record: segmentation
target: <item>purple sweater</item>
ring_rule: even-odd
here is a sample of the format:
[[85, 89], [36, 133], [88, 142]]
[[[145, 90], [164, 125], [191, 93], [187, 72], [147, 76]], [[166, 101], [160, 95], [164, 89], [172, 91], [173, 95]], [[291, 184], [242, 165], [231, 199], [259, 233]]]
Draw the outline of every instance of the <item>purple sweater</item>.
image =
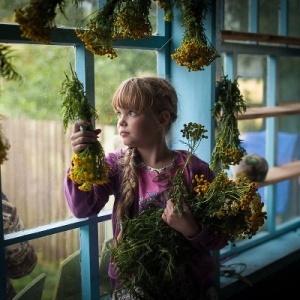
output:
[[[81, 218], [83, 217], [96, 216], [109, 200], [109, 196], [114, 195], [115, 199], [114, 203], [112, 216], [113, 236], [116, 237], [120, 230], [115, 217], [116, 206], [119, 200], [119, 191], [122, 174], [121, 166], [118, 162], [123, 150], [120, 149], [115, 152], [106, 154], [106, 162], [110, 167], [108, 183], [101, 185], [94, 185], [92, 191], [88, 192], [83, 192], [78, 189], [78, 184], [72, 181], [66, 176], [64, 186], [65, 195], [70, 209], [75, 217]], [[188, 151], [178, 150], [174, 152], [174, 159], [172, 165], [163, 170], [159, 177], [157, 172], [143, 164], [137, 166], [139, 174], [138, 187], [138, 192], [132, 210], [133, 214], [137, 214], [150, 203], [154, 203], [159, 207], [164, 207], [167, 199], [166, 185], [168, 180], [163, 174], [169, 174], [173, 177], [178, 167], [186, 161]], [[199, 281], [199, 286], [206, 290], [213, 284], [212, 275], [215, 269], [210, 251], [222, 249], [226, 244], [226, 240], [213, 234], [204, 226], [202, 226], [202, 231], [196, 236], [192, 238], [187, 238], [191, 246], [195, 248], [199, 251], [199, 256], [191, 268], [196, 277]], [[214, 177], [214, 173], [209, 168], [208, 164], [195, 156], [192, 156], [191, 163], [185, 168], [184, 176], [187, 186], [191, 188], [191, 181], [195, 174], [203, 174], [208, 181], [212, 181]], [[109, 274], [113, 289], [117, 288], [117, 280], [112, 262], [109, 268]]]

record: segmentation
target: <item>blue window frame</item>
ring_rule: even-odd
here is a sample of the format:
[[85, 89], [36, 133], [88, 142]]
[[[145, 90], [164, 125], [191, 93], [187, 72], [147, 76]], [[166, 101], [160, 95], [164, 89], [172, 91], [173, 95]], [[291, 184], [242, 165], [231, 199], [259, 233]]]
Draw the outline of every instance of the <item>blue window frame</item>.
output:
[[[181, 117], [174, 127], [171, 148], [182, 148], [182, 144], [176, 139], [184, 123], [192, 121], [203, 124], [210, 134], [209, 139], [203, 141], [196, 154], [209, 163], [214, 143], [214, 122], [210, 114], [215, 98], [215, 84], [224, 73], [233, 79], [239, 77], [239, 83], [246, 96], [247, 103], [251, 106], [270, 107], [300, 101], [295, 95], [299, 95], [298, 86], [288, 74], [292, 73], [296, 79], [300, 76], [297, 66], [300, 58], [298, 46], [279, 43], [266, 43], [259, 41], [260, 35], [249, 38], [245, 33], [277, 35], [299, 38], [300, 34], [295, 13], [299, 8], [295, 0], [260, 1], [256, 0], [237, 1], [232, 0], [214, 1], [210, 0], [211, 9], [206, 16], [205, 25], [208, 37], [215, 45], [222, 55], [222, 59], [218, 60], [202, 72], [188, 72], [170, 59], [170, 54], [179, 45], [183, 31], [181, 25], [179, 11], [175, 10], [174, 21], [167, 25], [163, 20], [163, 11], [157, 9], [157, 33], [147, 40], [120, 40], [114, 45], [119, 49], [135, 49], [155, 51], [157, 56], [157, 75], [169, 77], [177, 90], [179, 97]], [[86, 245], [81, 248], [82, 272], [82, 288], [87, 299], [99, 299], [99, 269], [95, 261], [98, 261], [99, 252], [98, 247], [99, 242], [98, 223], [109, 222], [112, 211], [108, 210], [101, 213], [98, 217], [82, 219], [66, 219], [42, 225], [3, 237], [3, 229], [0, 225], [0, 264], [4, 267], [4, 247], [19, 242], [37, 239], [79, 229], [80, 245]], [[287, 215], [280, 222], [276, 209], [279, 183], [267, 186], [263, 191], [268, 215], [268, 220], [260, 232], [250, 240], [239, 241], [236, 247], [228, 246], [219, 252], [214, 253], [216, 264], [222, 259], [264, 243], [299, 227], [299, 183], [297, 178], [288, 180], [289, 206]], [[299, 142], [299, 118], [295, 115], [280, 117], [262, 117], [255, 121], [240, 120], [239, 124], [242, 134], [265, 131], [264, 150], [271, 168], [277, 165], [276, 157], [278, 150], [277, 143], [278, 133], [296, 134]], [[87, 51], [72, 29], [63, 25], [51, 33], [51, 44], [60, 47], [74, 47], [74, 63], [79, 79], [83, 82], [89, 99], [95, 104], [95, 57]], [[11, 45], [27, 45], [40, 46], [21, 37], [18, 25], [13, 22], [7, 23], [0, 21], [0, 43], [7, 43]], [[246, 36], [246, 40], [221, 40], [225, 30], [230, 30]], [[269, 3], [274, 14], [268, 19], [264, 14]], [[295, 143], [294, 158], [299, 159], [299, 144]], [[241, 15], [230, 9], [231, 5], [240, 7]], [[1, 282], [5, 275], [5, 269], [1, 266], [0, 271]], [[1, 283], [0, 295], [4, 295], [5, 287]], [[273, 26], [268, 27], [264, 26], [264, 19]], [[288, 92], [285, 88], [286, 84], [292, 87]]]

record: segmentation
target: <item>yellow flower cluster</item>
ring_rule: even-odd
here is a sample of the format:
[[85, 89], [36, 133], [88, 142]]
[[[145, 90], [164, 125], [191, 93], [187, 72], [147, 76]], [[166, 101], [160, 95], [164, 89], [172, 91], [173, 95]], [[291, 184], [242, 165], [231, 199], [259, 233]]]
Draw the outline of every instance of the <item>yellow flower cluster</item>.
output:
[[75, 31], [77, 35], [85, 44], [86, 48], [96, 55], [102, 56], [106, 55], [112, 59], [118, 56], [113, 46], [114, 41], [118, 38], [129, 38], [138, 39], [150, 37], [152, 34], [152, 26], [148, 18], [151, 5], [151, 0], [140, 0], [124, 1], [118, 0], [116, 1], [107, 1], [104, 5], [97, 13], [95, 17], [91, 19], [87, 25], [87, 28], [77, 29]]
[[50, 44], [50, 38], [49, 36], [51, 31], [55, 26], [54, 21], [56, 14], [55, 10], [58, 5], [62, 12], [63, 10], [63, 5], [65, 0], [55, 0], [57, 1], [49, 0], [34, 0], [22, 8], [15, 10], [15, 21], [20, 24], [20, 29], [22, 32], [22, 37], [35, 41]]
[[127, 38], [138, 39], [150, 37], [152, 34], [152, 26], [150, 22], [148, 17], [151, 4], [151, 1], [139, 0], [129, 1], [124, 4], [116, 15], [116, 18], [114, 24], [114, 38]]
[[101, 21], [101, 14], [97, 14], [97, 18], [91, 19], [87, 30], [81, 29], [76, 29], [75, 31], [77, 36], [84, 42], [86, 49], [92, 52], [93, 54], [101, 56], [107, 55], [111, 59], [116, 58], [117, 56], [116, 52], [113, 47], [112, 28], [112, 24], [108, 24], [107, 28], [99, 25], [98, 17]]
[[239, 164], [242, 158], [245, 154], [246, 152], [242, 147], [238, 145], [228, 144], [228, 140], [217, 138], [216, 143], [212, 159], [212, 168], [217, 168], [218, 162], [222, 163], [224, 168], [228, 168], [229, 165], [234, 165]]
[[169, 0], [153, 0], [157, 2], [158, 7], [159, 7], [166, 12], [165, 13], [164, 20], [167, 22], [172, 22], [173, 20], [174, 15], [173, 14], [173, 10], [174, 2]]
[[191, 39], [183, 41], [180, 46], [180, 47], [175, 49], [175, 53], [171, 55], [172, 59], [176, 60], [177, 64], [181, 66], [185, 66], [189, 71], [195, 71], [204, 70], [204, 66], [209, 66], [219, 55], [213, 47], [209, 45], [203, 40], [196, 38], [191, 38]]
[[[128, 1], [120, 0], [114, 0], [112, 1], [106, 1], [100, 9], [95, 11], [96, 16], [90, 19], [87, 25], [83, 25], [86, 20], [82, 20], [82, 25], [75, 29], [75, 33], [84, 43], [86, 48], [94, 54], [101, 56], [105, 55], [111, 59], [118, 57], [114, 48], [114, 40], [127, 38], [138, 39], [152, 37], [152, 25], [149, 18], [152, 2], [151, 0], [132, 0]], [[160, 8], [165, 11], [164, 21], [173, 22], [173, 10], [175, 6], [179, 8], [182, 14], [182, 25], [185, 29], [181, 45], [171, 57], [181, 66], [187, 67], [188, 71], [193, 71], [204, 70], [204, 66], [209, 66], [219, 55], [212, 45], [208, 41], [205, 35], [204, 22], [206, 13], [208, 6], [205, 0], [154, 0]], [[65, 15], [64, 9], [66, 0], [33, 0], [27, 5], [20, 9], [15, 10], [15, 21], [20, 24], [20, 28], [22, 32], [22, 37], [35, 41], [50, 44], [50, 32], [55, 27], [56, 7]], [[73, 4], [77, 9], [80, 0], [73, 0]]]
[[92, 155], [90, 148], [86, 148], [85, 150], [77, 154], [74, 154], [72, 158], [72, 166], [68, 175], [71, 180], [79, 184], [78, 189], [82, 191], [90, 191], [93, 184], [102, 184], [108, 181], [108, 173], [109, 167], [105, 165], [103, 159], [103, 155]]
[[209, 228], [217, 235], [223, 236], [235, 245], [235, 241], [238, 239], [250, 238], [256, 234], [259, 229], [264, 223], [267, 217], [266, 212], [262, 210], [264, 205], [261, 201], [261, 198], [254, 183], [249, 181], [246, 177], [242, 177], [234, 181], [229, 179], [226, 173], [222, 170], [211, 183], [206, 180], [203, 175], [199, 176], [197, 174], [193, 180], [196, 197], [189, 201], [190, 206], [195, 218], [199, 220]]

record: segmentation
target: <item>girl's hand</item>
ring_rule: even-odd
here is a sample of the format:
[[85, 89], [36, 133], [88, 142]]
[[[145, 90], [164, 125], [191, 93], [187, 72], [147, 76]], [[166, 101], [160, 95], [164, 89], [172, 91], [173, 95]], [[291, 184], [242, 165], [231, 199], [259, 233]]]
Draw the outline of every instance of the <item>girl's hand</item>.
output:
[[183, 210], [181, 215], [176, 212], [175, 211], [175, 207], [172, 199], [171, 199], [167, 201], [167, 204], [162, 215], [162, 219], [171, 227], [181, 233], [185, 236], [191, 238], [195, 236], [199, 233], [201, 232], [201, 226], [197, 224], [189, 208], [183, 200], [182, 203]]
[[71, 143], [74, 153], [78, 153], [97, 141], [99, 135], [101, 131], [101, 129], [97, 129], [93, 131], [85, 130], [81, 130], [81, 127], [87, 127], [91, 125], [89, 122], [83, 121], [76, 121], [74, 125], [73, 134], [72, 132], [71, 139]]

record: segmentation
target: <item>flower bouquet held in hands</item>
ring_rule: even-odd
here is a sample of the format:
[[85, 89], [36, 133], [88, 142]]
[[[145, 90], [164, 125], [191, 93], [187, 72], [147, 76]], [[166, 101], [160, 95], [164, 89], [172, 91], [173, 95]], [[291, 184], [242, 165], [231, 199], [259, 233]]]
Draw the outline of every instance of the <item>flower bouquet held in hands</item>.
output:
[[[72, 158], [72, 166], [68, 175], [71, 180], [79, 184], [79, 190], [86, 191], [90, 191], [93, 184], [102, 184], [107, 182], [107, 173], [109, 168], [105, 163], [104, 158], [105, 156], [103, 148], [99, 141], [98, 141], [79, 153], [75, 153]], [[98, 117], [95, 109], [90, 105], [89, 100], [86, 96], [83, 87], [83, 85], [79, 80], [76, 73], [71, 66], [71, 79], [66, 73], [66, 79], [63, 81], [61, 93], [63, 100], [61, 113], [63, 117], [63, 121], [65, 132], [70, 121], [81, 120], [91, 122], [92, 119], [97, 119]], [[93, 124], [88, 127], [82, 128], [82, 130], [88, 130], [93, 131], [94, 129]]]
[[201, 221], [207, 227], [212, 230], [215, 234], [223, 236], [234, 245], [237, 239], [252, 238], [263, 224], [266, 218], [266, 214], [263, 210], [264, 205], [261, 201], [261, 197], [257, 191], [256, 185], [245, 177], [238, 178], [236, 181], [229, 179], [226, 171], [221, 171], [210, 184], [203, 176], [196, 175], [193, 181], [195, 185], [194, 191], [196, 192], [195, 198], [191, 201], [187, 201], [196, 219]]
[[[148, 299], [147, 294], [156, 299], [202, 299], [192, 277], [188, 275], [187, 266], [197, 254], [196, 250], [190, 246], [185, 238], [166, 224], [161, 218], [163, 209], [148, 207], [139, 215], [131, 219], [127, 219], [122, 225], [124, 234], [122, 239], [116, 242], [111, 253], [121, 283], [120, 292], [123, 288], [138, 299]], [[183, 171], [190, 162], [191, 155], [195, 152], [206, 132], [203, 126], [195, 123], [188, 123], [181, 132], [189, 149], [189, 154], [184, 164], [179, 168], [174, 177], [170, 179], [173, 187], [170, 191], [170, 198], [174, 199], [176, 207], [180, 213], [181, 206], [180, 202], [183, 198], [194, 216], [197, 223], [202, 224], [207, 227], [215, 234], [219, 236], [224, 236], [226, 240], [234, 245], [236, 239], [245, 238], [251, 238], [258, 230], [266, 218], [266, 213], [262, 211], [263, 205], [255, 184], [244, 178], [234, 181], [230, 180], [224, 171], [220, 172], [212, 182], [208, 182], [200, 173], [193, 178], [193, 188], [191, 192], [184, 186]], [[139, 293], [140, 288], [144, 293]]]

